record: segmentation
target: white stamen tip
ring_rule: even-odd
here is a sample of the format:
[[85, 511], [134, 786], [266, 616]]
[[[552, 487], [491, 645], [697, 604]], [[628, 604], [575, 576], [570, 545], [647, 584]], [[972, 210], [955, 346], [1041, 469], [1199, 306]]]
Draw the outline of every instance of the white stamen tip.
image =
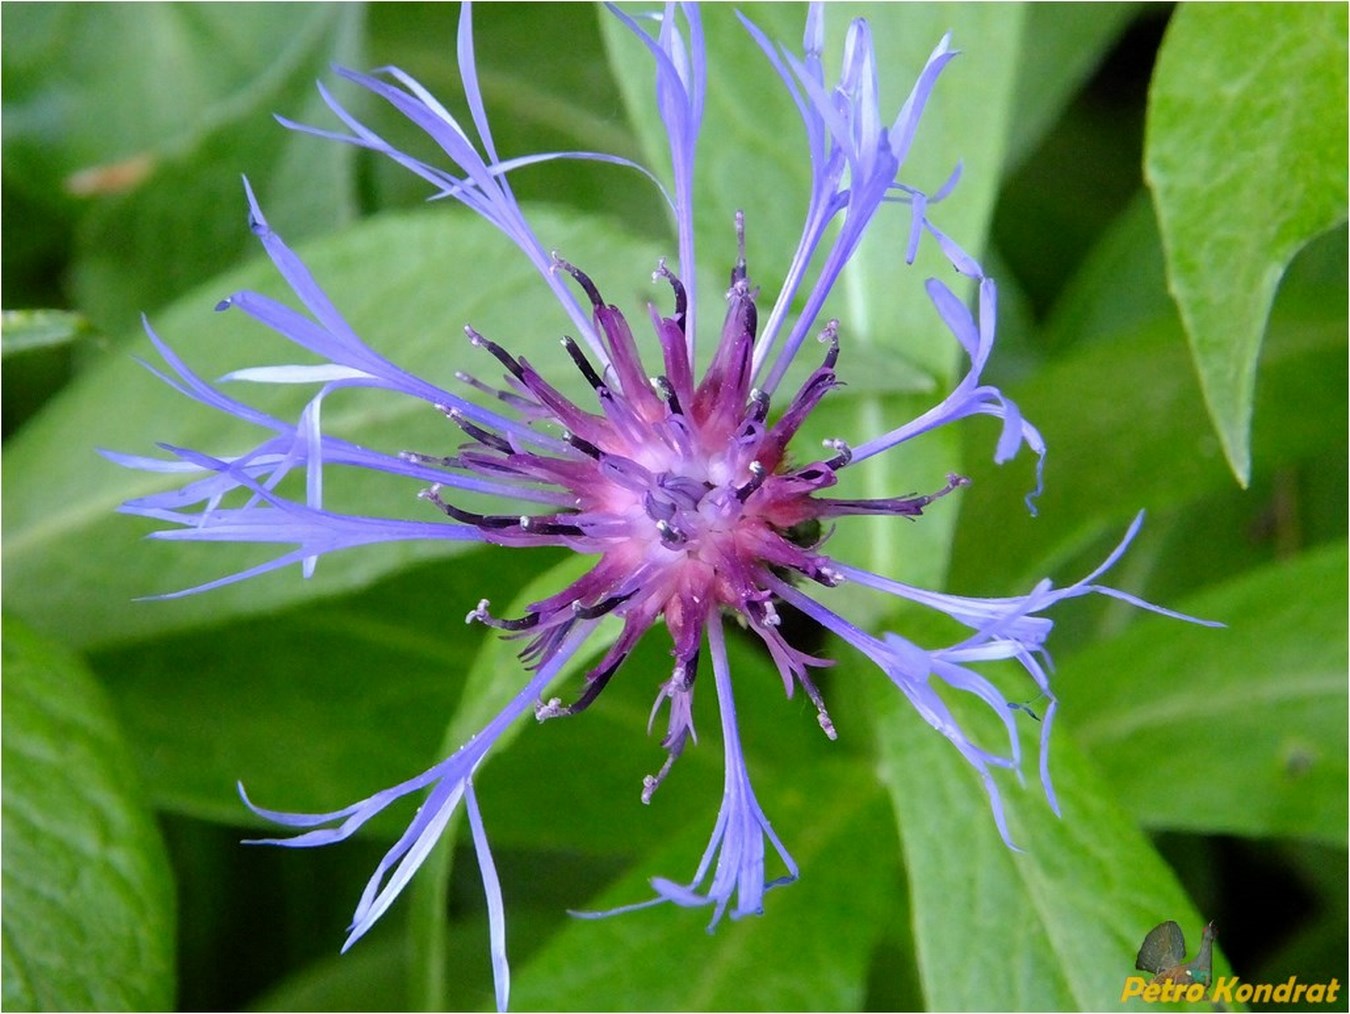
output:
[[546, 702], [538, 702], [535, 707], [535, 718], [540, 722], [566, 715], [568, 710], [563, 706], [561, 698], [555, 697]]
[[837, 733], [832, 721], [826, 712], [821, 711], [818, 715], [818, 722], [825, 733], [830, 740], [837, 740]]

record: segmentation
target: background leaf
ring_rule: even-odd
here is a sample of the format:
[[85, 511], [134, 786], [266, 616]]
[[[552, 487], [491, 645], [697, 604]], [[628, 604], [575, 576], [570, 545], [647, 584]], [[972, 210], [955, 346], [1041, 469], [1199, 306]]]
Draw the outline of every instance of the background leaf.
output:
[[[1047, 439], [1046, 487], [1035, 519], [1018, 508], [1027, 486], [1021, 473], [977, 459], [966, 465], [973, 484], [960, 495], [964, 518], [1000, 517], [997, 527], [971, 523], [959, 525], [953, 550], [952, 587], [985, 594], [1063, 570], [1085, 548], [1117, 537], [1137, 509], [1151, 512], [1145, 536], [1181, 505], [1203, 503], [1228, 488], [1219, 447], [1205, 424], [1197, 385], [1186, 363], [1181, 327], [1162, 290], [1157, 235], [1140, 203], [1127, 210], [1066, 290], [1047, 324], [1051, 340], [1071, 346], [1027, 379], [1005, 387]], [[1245, 534], [1270, 510], [1276, 469], [1300, 487], [1323, 473], [1334, 488], [1344, 468], [1344, 437], [1327, 431], [1326, 421], [1345, 413], [1344, 245], [1333, 236], [1313, 245], [1292, 267], [1272, 317], [1258, 396], [1254, 439], [1264, 458], [1253, 497], [1225, 502], [1224, 512], [1232, 512], [1236, 547], [1215, 537], [1216, 505], [1210, 502], [1186, 524], [1211, 535], [1190, 541], [1178, 559], [1198, 557], [1207, 544], [1216, 548], [1187, 573], [1193, 584], [1213, 580], [1274, 548]], [[1304, 537], [1321, 539], [1326, 533], [1307, 530]]]
[[16, 354], [62, 346], [74, 342], [88, 332], [88, 322], [76, 314], [65, 311], [47, 310], [5, 311], [3, 322], [3, 355], [7, 357]]
[[3, 741], [4, 904], [3, 995], [6, 1008], [42, 1010], [81, 1009], [116, 1010], [169, 1009], [174, 999], [174, 889], [165, 851], [152, 816], [139, 793], [127, 747], [100, 688], [77, 659], [10, 619], [4, 624]]
[[1026, 5], [1020, 52], [1016, 61], [1017, 82], [1004, 162], [1005, 172], [1013, 171], [1044, 137], [1078, 91], [1082, 88], [1142, 6], [1135, 3], [1099, 3], [1089, 7], [1072, 4], [1032, 4]]
[[[1051, 813], [1033, 772], [1024, 790], [1003, 784], [1012, 836], [1024, 852], [1013, 852], [1000, 839], [977, 777], [951, 745], [925, 725], [888, 683], [869, 696], [878, 731], [881, 774], [897, 811], [914, 915], [914, 931], [925, 1002], [931, 1009], [1119, 1009], [1122, 986], [1145, 934], [1159, 922], [1172, 918], [1194, 933], [1204, 923], [1173, 876], [1123, 810], [1116, 807], [1089, 763], [1066, 740], [1063, 717], [1058, 721], [1050, 761], [1063, 818]], [[1034, 757], [1036, 728], [1023, 742], [1024, 755]], [[962, 714], [964, 723], [979, 717]]]
[[[602, 9], [593, 5], [495, 3], [475, 8], [473, 22], [478, 75], [496, 146], [503, 157], [547, 151], [599, 151], [642, 160], [632, 125], [624, 116], [610, 68], [602, 58], [577, 59], [577, 53], [602, 53], [601, 27], [614, 19]], [[600, 163], [570, 160], [533, 166], [512, 174], [512, 188], [521, 200], [561, 205], [604, 215], [623, 223], [627, 232], [664, 240], [668, 230], [664, 207], [650, 181], [632, 170]], [[413, 75], [452, 111], [465, 108], [455, 47], [457, 7], [431, 4], [388, 7], [368, 6], [369, 49]], [[426, 182], [382, 158], [368, 166], [369, 199], [380, 207], [420, 205], [429, 196]], [[388, 136], [408, 139], [409, 146], [420, 151], [426, 143], [380, 105], [369, 108], [370, 122]], [[360, 96], [353, 88], [339, 94]], [[426, 154], [437, 159], [434, 147]]]
[[[412, 776], [436, 760], [445, 726], [465, 688], [465, 676], [483, 642], [483, 631], [466, 627], [466, 637], [447, 637], [482, 596], [509, 594], [539, 564], [540, 556], [519, 555], [486, 568], [481, 551], [464, 562], [427, 563], [355, 595], [298, 606], [278, 615], [244, 618], [228, 625], [162, 638], [149, 645], [100, 652], [93, 659], [116, 693], [116, 704], [137, 748], [142, 776], [156, 805], [164, 811], [231, 824], [254, 823], [238, 799], [234, 783], [244, 781], [254, 799], [279, 807], [316, 812], [331, 809]], [[200, 650], [204, 639], [215, 645], [208, 654]], [[397, 680], [381, 676], [396, 670]]]
[[105, 331], [118, 334], [133, 327], [139, 312], [153, 309], [236, 260], [252, 243], [236, 212], [239, 174], [256, 176], [264, 202], [274, 194], [291, 193], [276, 221], [294, 240], [352, 218], [351, 150], [302, 138], [265, 121], [277, 111], [302, 120], [322, 107], [312, 82], [332, 61], [357, 62], [361, 8], [267, 5], [129, 8], [54, 4], [10, 11], [5, 38], [5, 189], [72, 223], [77, 253], [67, 278], [86, 313]]
[[[884, 874], [887, 852], [894, 848], [887, 829], [887, 815], [873, 783], [863, 776], [862, 766], [822, 766], [792, 772], [791, 782], [766, 792], [763, 778], [757, 779], [764, 806], [806, 874], [800, 882], [767, 894], [764, 916], [724, 922], [708, 933], [709, 909], [682, 910], [667, 906], [598, 921], [571, 920], [521, 971], [514, 996], [521, 1010], [591, 1010], [600, 996], [608, 1009], [789, 1010], [854, 1009], [863, 1001], [868, 957], [897, 892]], [[655, 872], [685, 883], [706, 843], [714, 812], [705, 804], [702, 820], [693, 820], [645, 863], [582, 907], [595, 912], [653, 896], [647, 879]], [[669, 964], [685, 970], [680, 976], [663, 974]]]
[[[1222, 633], [1185, 625], [1140, 624], [1121, 637], [1091, 647], [1062, 668], [1059, 682], [1065, 707], [1072, 710], [1077, 738], [1090, 751], [1117, 792], [1120, 803], [1148, 827], [1258, 836], [1310, 838], [1337, 845], [1346, 842], [1346, 555], [1344, 544], [1261, 569], [1185, 604], [1193, 614], [1222, 620], [1230, 628]], [[1216, 755], [1225, 759], [1220, 770], [1211, 761]]]
[[[55, 399], [8, 447], [4, 462], [6, 493], [5, 585], [9, 607], [32, 624], [84, 647], [131, 640], [349, 590], [418, 559], [464, 551], [466, 544], [398, 545], [336, 556], [321, 562], [322, 581], [306, 582], [293, 569], [201, 596], [149, 604], [132, 599], [196, 585], [269, 558], [269, 550], [244, 548], [226, 555], [209, 546], [146, 547], [128, 555], [133, 536], [154, 526], [115, 515], [118, 503], [163, 486], [162, 478], [117, 467], [96, 456], [96, 446], [144, 454], [154, 441], [235, 454], [258, 438], [248, 425], [185, 405], [182, 396], [149, 376], [121, 350], [111, 353]], [[410, 217], [392, 214], [302, 249], [302, 255], [355, 329], [388, 358], [446, 388], [463, 389], [454, 378], [455, 369], [491, 370], [483, 355], [474, 356], [460, 329], [468, 321], [538, 362], [557, 362], [556, 339], [568, 326], [560, 308], [517, 249], [484, 222], [453, 208]], [[295, 361], [298, 356], [272, 332], [236, 314], [210, 312], [217, 299], [245, 287], [291, 299], [269, 262], [258, 261], [208, 284], [153, 320], [156, 330], [208, 381], [241, 366]], [[432, 452], [459, 444], [460, 436], [433, 408], [415, 400], [356, 396], [324, 405], [329, 430], [388, 452], [410, 449]], [[589, 218], [542, 211], [532, 219], [543, 240], [587, 264], [599, 284], [629, 276], [628, 264], [656, 264], [658, 250], [615, 234], [601, 244]], [[334, 508], [398, 517], [432, 513], [415, 498], [419, 485], [373, 474], [333, 478]], [[312, 390], [246, 390], [238, 383], [229, 392], [293, 419]], [[445, 264], [457, 262], [452, 301], [443, 300]], [[405, 271], [374, 271], [373, 266], [396, 262], [417, 252]], [[476, 256], [460, 263], [459, 251], [473, 248]], [[614, 298], [632, 301], [621, 289]]]
[[[862, 724], [852, 725], [853, 740], [832, 742], [821, 735], [809, 705], [782, 701], [782, 681], [749, 637], [735, 635], [729, 643], [743, 743], [761, 806], [804, 873], [797, 883], [767, 892], [764, 916], [726, 921], [707, 933], [711, 909], [684, 910], [670, 905], [601, 920], [568, 919], [520, 968], [514, 999], [524, 1009], [591, 1009], [598, 996], [613, 1009], [851, 1009], [863, 1004], [871, 951], [904, 902], [902, 890], [889, 871], [896, 844], [875, 781], [865, 776], [868, 762], [860, 752]], [[655, 766], [661, 756], [651, 741], [640, 754], [623, 746], [640, 736], [656, 673], [611, 687], [593, 711], [625, 718], [624, 729], [605, 734], [591, 728], [581, 778], [561, 775], [550, 783], [553, 791], [591, 811], [592, 838], [609, 838], [632, 858], [626, 873], [591, 896], [572, 885], [567, 907], [596, 912], [652, 897], [649, 879], [656, 874], [687, 883], [707, 842], [722, 789], [720, 740], [711, 693], [696, 694], [697, 744], [686, 751], [648, 808], [637, 805], [643, 762]], [[623, 770], [622, 793], [605, 792], [609, 780], [590, 777], [595, 767]], [[773, 858], [766, 873], [772, 878], [783, 873]], [[620, 762], [597, 759], [606, 752]]]
[[69, 378], [73, 364], [81, 347], [100, 340], [83, 315], [69, 311], [37, 309], [3, 311], [3, 334], [0, 350], [4, 360], [3, 397], [0, 408], [3, 413], [3, 432], [7, 435], [35, 413]]
[[1244, 486], [1250, 477], [1249, 430], [1257, 361], [1270, 304], [1284, 267], [1303, 243], [1346, 218], [1347, 16], [1342, 7], [1314, 5], [1274, 6], [1182, 5], [1168, 30], [1150, 95], [1146, 167], [1162, 229], [1171, 289], [1177, 300], [1213, 421], [1234, 474]]

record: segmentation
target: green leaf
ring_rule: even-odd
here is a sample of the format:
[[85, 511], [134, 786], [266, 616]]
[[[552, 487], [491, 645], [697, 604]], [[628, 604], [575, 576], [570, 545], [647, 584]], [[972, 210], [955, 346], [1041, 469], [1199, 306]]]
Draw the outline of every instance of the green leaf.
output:
[[70, 379], [73, 364], [84, 346], [102, 342], [83, 315], [59, 310], [37, 309], [33, 310], [7, 310], [3, 312], [3, 332], [0, 336], [0, 353], [4, 360], [3, 389], [3, 427], [6, 438], [40, 409], [45, 402]]
[[333, 61], [354, 61], [362, 16], [359, 7], [220, 6], [132, 8], [57, 4], [38, 11], [17, 11], [8, 21], [5, 46], [6, 181], [77, 217], [77, 253], [71, 276], [78, 304], [103, 329], [115, 332], [132, 327], [139, 312], [154, 308], [211, 274], [224, 269], [249, 250], [250, 238], [238, 226], [235, 198], [239, 173], [253, 175], [263, 196], [289, 194], [286, 207], [274, 216], [295, 240], [352, 217], [352, 150], [290, 133], [271, 120], [278, 111], [304, 121], [323, 108], [312, 82]]
[[[828, 762], [793, 771], [788, 782], [757, 776], [755, 788], [766, 813], [802, 869], [800, 881], [768, 891], [764, 916], [724, 921], [707, 933], [710, 909], [681, 910], [669, 904], [603, 919], [571, 921], [518, 972], [512, 1005], [524, 1010], [808, 1010], [859, 1009], [863, 1000], [869, 954], [897, 896], [887, 860], [895, 845], [875, 783], [863, 765]], [[714, 815], [710, 810], [667, 844], [583, 908], [597, 911], [653, 897], [648, 879], [656, 873], [683, 882], [705, 846]], [[782, 874], [774, 858], [769, 877]]]
[[1245, 487], [1251, 474], [1249, 436], [1257, 364], [1268, 312], [1283, 270], [1301, 246], [1346, 217], [1347, 13], [1342, 5], [1288, 5], [1198, 4], [1179, 7], [1161, 50], [1150, 94], [1146, 146], [1146, 174], [1153, 192], [1167, 257], [1170, 286], [1180, 309], [1209, 410], [1234, 476]]
[[1162, 321], [1176, 321], [1176, 305], [1167, 292], [1164, 260], [1155, 213], [1147, 193], [1141, 188], [1128, 206], [1099, 237], [1093, 249], [1066, 284], [1043, 327], [1040, 337], [1047, 347], [1058, 350], [1139, 330]]
[[[257, 429], [194, 404], [146, 374], [125, 352], [109, 355], [62, 392], [5, 448], [6, 527], [3, 554], [7, 606], [36, 627], [59, 633], [75, 646], [108, 645], [356, 589], [416, 560], [462, 552], [468, 544], [396, 545], [352, 552], [321, 560], [314, 581], [304, 582], [295, 568], [201, 595], [172, 601], [133, 602], [138, 597], [197, 585], [270, 558], [274, 552], [259, 547], [137, 543], [152, 524], [114, 515], [118, 503], [165, 486], [163, 477], [121, 469], [97, 457], [95, 447], [147, 454], [157, 440], [219, 454], [241, 453], [261, 439]], [[458, 209], [381, 217], [301, 249], [301, 254], [356, 330], [384, 357], [446, 389], [461, 390], [455, 369], [490, 370], [496, 365], [467, 345], [461, 329], [467, 321], [534, 361], [565, 390], [585, 385], [556, 344], [570, 324], [556, 301], [514, 245], [481, 220]], [[235, 313], [212, 313], [210, 307], [230, 292], [249, 287], [293, 302], [269, 262], [259, 262], [212, 281], [154, 319], [154, 327], [203, 378], [213, 379], [234, 368], [302, 359], [281, 337]], [[418, 400], [354, 392], [324, 402], [326, 430], [392, 454], [405, 449], [444, 453], [462, 439], [442, 415]], [[538, 210], [529, 215], [544, 245], [566, 251], [621, 306], [641, 305], [633, 291], [633, 264], [655, 264], [660, 251], [630, 239], [598, 219]], [[333, 476], [325, 491], [335, 509], [385, 516], [435, 518], [435, 512], [415, 498], [419, 485], [374, 473]], [[237, 383], [228, 392], [293, 421], [313, 389], [274, 390]]]
[[366, 941], [349, 953], [327, 957], [302, 968], [250, 1004], [248, 1010], [285, 1012], [306, 1011], [360, 1011], [383, 1012], [408, 1008], [407, 964], [400, 940], [392, 939]]
[[3, 647], [3, 883], [4, 897], [3, 1000], [7, 1009], [163, 1010], [172, 1007], [174, 994], [174, 891], [164, 847], [151, 814], [139, 795], [133, 763], [101, 689], [79, 660], [38, 637], [15, 620], [5, 620]]
[[1063, 665], [1056, 684], [1078, 741], [1091, 752], [1126, 808], [1150, 828], [1258, 836], [1304, 837], [1344, 846], [1347, 826], [1346, 547], [1343, 543], [1256, 571], [1184, 603], [1186, 612], [1226, 622], [1228, 629], [1220, 631], [1169, 622], [1147, 622], [1075, 656]]
[[[1218, 445], [1206, 423], [1193, 372], [1188, 368], [1179, 321], [1155, 289], [1156, 237], [1136, 208], [1126, 212], [1067, 291], [1051, 322], [1052, 341], [1075, 345], [1023, 383], [1005, 385], [1005, 391], [1044, 434], [1049, 450], [1038, 517], [1029, 517], [1021, 500], [1033, 485], [1028, 469], [1014, 464], [997, 468], [981, 455], [966, 464], [973, 486], [961, 491], [962, 517], [953, 551], [953, 588], [998, 595], [1061, 571], [1086, 545], [1117, 538], [1135, 512], [1146, 507], [1152, 517], [1231, 489]], [[1264, 360], [1254, 438], [1264, 464], [1258, 476], [1316, 459], [1345, 441], [1331, 421], [1344, 417], [1346, 393], [1343, 266], [1326, 271], [1302, 257], [1295, 264], [1273, 315]], [[990, 428], [989, 423], [975, 423], [971, 431]]]
[[425, 564], [354, 595], [290, 609], [275, 616], [243, 618], [229, 625], [188, 632], [95, 656], [96, 668], [116, 693], [114, 702], [135, 745], [142, 777], [157, 808], [222, 823], [251, 823], [234, 786], [243, 780], [255, 800], [284, 809], [322, 811], [340, 806], [416, 774], [438, 758], [443, 733], [484, 637], [482, 630], [464, 626], [463, 618], [483, 596], [508, 595], [530, 578], [541, 557], [495, 549], [477, 551], [460, 560]]
[[[894, 687], [887, 683], [869, 695], [878, 738], [880, 772], [896, 810], [910, 890], [919, 967], [927, 1007], [942, 1010], [1120, 1009], [1124, 977], [1134, 974], [1134, 955], [1150, 928], [1170, 918], [1196, 934], [1204, 921], [1136, 825], [1111, 799], [1108, 789], [1059, 728], [1052, 740], [1051, 770], [1063, 817], [1050, 811], [1030, 761], [1025, 790], [1001, 779], [1012, 837], [1025, 852], [1013, 852], [1001, 841], [978, 777], [948, 741], [923, 722]], [[957, 712], [965, 727], [991, 731], [981, 715], [968, 715]], [[1023, 757], [1036, 757], [1036, 728], [1023, 737]]]
[[81, 314], [59, 310], [6, 310], [3, 314], [3, 329], [0, 351], [5, 357], [24, 352], [68, 346], [89, 334], [91, 329], [87, 320]]
[[[601, 53], [600, 23], [613, 17], [597, 5], [575, 3], [548, 5], [489, 4], [476, 6], [472, 11], [477, 73], [496, 148], [505, 156], [548, 151], [596, 151], [640, 160], [636, 139], [628, 122], [616, 114], [615, 83], [601, 60], [578, 55]], [[665, 238], [664, 204], [649, 180], [629, 168], [577, 160], [562, 160], [511, 173], [511, 187], [520, 200], [547, 202], [613, 216], [634, 233]], [[395, 65], [412, 75], [457, 116], [465, 107], [455, 44], [459, 6], [430, 4], [389, 6], [368, 6], [368, 49], [384, 64]], [[429, 183], [388, 159], [379, 159], [371, 168], [379, 206], [419, 204], [429, 196]], [[399, 137], [397, 124], [404, 119], [381, 103], [370, 103], [368, 123], [384, 136]]]
[[1142, 6], [1135, 3], [1097, 3], [1092, 5], [1031, 3], [1026, 8], [1024, 29], [1021, 35], [1022, 51], [1016, 59], [1016, 82], [1014, 112], [1010, 121], [1005, 174], [1012, 171], [1031, 153], [1053, 125], [1077, 91], [1093, 73]]

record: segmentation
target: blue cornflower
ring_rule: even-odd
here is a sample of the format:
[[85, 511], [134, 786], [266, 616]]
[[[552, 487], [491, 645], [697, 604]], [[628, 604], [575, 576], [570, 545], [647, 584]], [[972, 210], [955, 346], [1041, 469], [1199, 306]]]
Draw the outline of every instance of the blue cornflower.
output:
[[[614, 12], [654, 58], [659, 114], [669, 134], [673, 189], [658, 185], [677, 226], [678, 273], [661, 262], [652, 277], [670, 289], [670, 312], [647, 308], [660, 370], [651, 377], [630, 324], [588, 275], [545, 247], [526, 220], [507, 180], [511, 171], [540, 161], [583, 157], [648, 170], [624, 159], [583, 151], [500, 159], [494, 146], [475, 70], [469, 5], [459, 23], [458, 58], [475, 139], [419, 83], [395, 68], [376, 77], [340, 69], [339, 74], [384, 100], [438, 144], [449, 166], [432, 165], [391, 146], [319, 87], [346, 133], [281, 121], [294, 129], [370, 149], [392, 159], [490, 221], [521, 249], [569, 316], [580, 339], [562, 338], [567, 364], [585, 377], [595, 403], [588, 408], [565, 397], [535, 366], [468, 326], [469, 342], [506, 369], [504, 390], [460, 374], [492, 407], [438, 387], [383, 358], [356, 335], [306, 266], [271, 228], [246, 181], [251, 228], [307, 313], [255, 292], [236, 292], [217, 306], [251, 316], [323, 362], [239, 370], [222, 379], [318, 387], [294, 423], [253, 408], [198, 377], [147, 324], [147, 333], [169, 368], [160, 378], [206, 406], [257, 424], [271, 435], [245, 453], [226, 458], [174, 447], [172, 461], [109, 453], [121, 465], [191, 477], [182, 488], [129, 501], [121, 509], [169, 523], [161, 539], [283, 544], [295, 548], [257, 566], [177, 594], [195, 593], [298, 562], [307, 577], [324, 553], [385, 541], [440, 539], [522, 547], [561, 546], [598, 559], [585, 575], [515, 618], [495, 617], [481, 601], [468, 618], [529, 639], [522, 656], [532, 672], [514, 699], [458, 752], [416, 777], [335, 812], [297, 815], [246, 804], [260, 816], [299, 833], [265, 842], [299, 848], [341, 841], [403, 795], [426, 792], [412, 823], [379, 863], [358, 904], [343, 950], [365, 934], [405, 888], [461, 802], [465, 807], [487, 897], [497, 1004], [506, 1007], [509, 984], [501, 892], [472, 783], [478, 766], [508, 726], [528, 711], [541, 720], [578, 713], [597, 697], [645, 632], [662, 621], [673, 640], [674, 670], [658, 691], [652, 718], [666, 708], [665, 765], [643, 782], [646, 802], [695, 734], [691, 707], [696, 675], [706, 652], [720, 709], [725, 755], [724, 795], [708, 848], [687, 885], [656, 877], [651, 904], [712, 905], [712, 921], [760, 912], [767, 888], [796, 879], [798, 868], [756, 799], [740, 744], [722, 618], [731, 613], [763, 642], [791, 694], [800, 685], [830, 739], [836, 732], [809, 670], [830, 663], [792, 647], [780, 632], [776, 603], [788, 603], [868, 657], [983, 776], [1002, 837], [1011, 844], [991, 768], [1020, 765], [1013, 707], [974, 665], [1016, 659], [1045, 698], [1039, 770], [1049, 804], [1057, 810], [1046, 755], [1056, 704], [1046, 671], [1047, 608], [1065, 598], [1100, 592], [1173, 617], [1177, 615], [1095, 582], [1134, 538], [1139, 518], [1099, 570], [1062, 589], [1043, 581], [1024, 596], [983, 600], [925, 591], [832, 559], [823, 552], [825, 522], [850, 515], [917, 516], [967, 480], [952, 474], [931, 494], [848, 500], [825, 495], [849, 466], [974, 413], [1002, 420], [994, 460], [1006, 461], [1028, 446], [1041, 461], [1045, 443], [1012, 402], [980, 378], [995, 343], [996, 283], [929, 218], [930, 207], [950, 194], [958, 174], [931, 196], [898, 181], [924, 106], [953, 50], [941, 39], [895, 117], [881, 117], [871, 36], [863, 19], [849, 26], [838, 82], [827, 85], [822, 67], [823, 7], [810, 9], [801, 56], [771, 42], [747, 18], [741, 20], [788, 90], [804, 123], [813, 181], [802, 236], [763, 324], [745, 258], [742, 220], [720, 335], [702, 377], [695, 376], [695, 341], [710, 305], [694, 290], [693, 167], [703, 108], [705, 56], [698, 8], [667, 5], [654, 37], [622, 11]], [[940, 280], [926, 285], [934, 309], [969, 358], [968, 372], [951, 393], [916, 418], [856, 444], [827, 440], [825, 455], [792, 457], [794, 436], [836, 381], [842, 324], [818, 319], [825, 301], [873, 219], [883, 208], [909, 210], [908, 261], [929, 236], [956, 270], [979, 285], [974, 312]], [[321, 409], [325, 398], [351, 387], [376, 388], [432, 406], [469, 438], [449, 456], [370, 450], [324, 432]], [[847, 581], [938, 610], [970, 629], [966, 639], [935, 651], [894, 633], [867, 634], [807, 590]], [[338, 464], [420, 481], [431, 509], [421, 521], [343, 514], [324, 508], [323, 472]], [[1009, 736], [1007, 756], [987, 751], [968, 739], [934, 687], [939, 683], [975, 695], [997, 713]], [[621, 629], [571, 704], [543, 695], [607, 615], [620, 619]], [[821, 348], [819, 366], [786, 398], [778, 387], [814, 332]], [[472, 512], [454, 503], [459, 493], [492, 494], [508, 504], [500, 515]], [[279, 493], [282, 478], [303, 469], [303, 501]], [[786, 873], [767, 880], [770, 845]]]

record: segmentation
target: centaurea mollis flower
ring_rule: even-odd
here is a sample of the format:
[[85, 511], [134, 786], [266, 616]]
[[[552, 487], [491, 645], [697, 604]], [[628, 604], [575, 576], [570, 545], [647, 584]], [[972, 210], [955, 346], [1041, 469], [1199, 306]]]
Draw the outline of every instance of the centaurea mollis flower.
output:
[[[511, 189], [509, 174], [538, 161], [579, 157], [634, 165], [604, 154], [566, 151], [502, 160], [495, 148], [475, 70], [471, 12], [464, 5], [457, 48], [470, 120], [462, 123], [411, 77], [392, 67], [375, 76], [339, 70], [424, 131], [446, 156], [435, 165], [395, 148], [320, 90], [345, 130], [335, 132], [283, 121], [286, 126], [385, 155], [476, 212], [514, 241], [568, 314], [577, 337], [563, 336], [559, 363], [535, 365], [468, 325], [470, 345], [505, 371], [500, 389], [463, 373], [464, 391], [449, 391], [404, 370], [364, 343], [298, 257], [272, 229], [248, 186], [249, 225], [304, 310], [251, 291], [235, 292], [217, 306], [249, 316], [318, 359], [318, 363], [240, 369], [223, 380], [314, 385], [318, 390], [295, 422], [253, 408], [195, 374], [147, 324], [148, 335], [168, 366], [160, 378], [207, 407], [253, 422], [268, 435], [256, 447], [226, 457], [173, 447], [171, 460], [108, 453], [121, 465], [191, 477], [182, 488], [129, 501], [122, 509], [167, 523], [161, 539], [281, 544], [293, 548], [264, 563], [188, 591], [199, 592], [297, 562], [307, 577], [325, 553], [400, 539], [472, 541], [520, 548], [558, 546], [596, 558], [585, 575], [514, 617], [496, 616], [482, 600], [468, 617], [526, 640], [522, 657], [531, 673], [511, 702], [456, 753], [415, 777], [335, 812], [297, 815], [246, 804], [258, 815], [297, 833], [268, 842], [299, 848], [341, 841], [401, 796], [425, 793], [414, 819], [376, 868], [358, 904], [345, 947], [363, 936], [402, 892], [461, 803], [465, 807], [487, 897], [498, 1006], [508, 1004], [503, 900], [473, 788], [474, 772], [506, 728], [528, 711], [541, 720], [578, 713], [596, 699], [649, 628], [664, 623], [675, 664], [657, 692], [652, 719], [665, 709], [664, 764], [643, 782], [646, 802], [695, 736], [691, 704], [699, 672], [710, 667], [721, 718], [725, 759], [724, 795], [707, 849], [688, 883], [656, 878], [650, 904], [711, 905], [712, 921], [761, 912], [767, 889], [797, 878], [798, 868], [755, 796], [738, 734], [724, 623], [731, 616], [761, 641], [791, 694], [800, 687], [830, 739], [837, 733], [810, 670], [830, 663], [794, 647], [781, 632], [778, 607], [786, 602], [874, 662], [934, 728], [951, 741], [984, 780], [1001, 835], [1010, 841], [992, 769], [1019, 766], [1016, 712], [976, 665], [999, 660], [1019, 661], [1044, 697], [1040, 774], [1050, 806], [1057, 809], [1046, 758], [1056, 705], [1046, 670], [1047, 608], [1064, 598], [1099, 592], [1176, 616], [1095, 582], [1134, 536], [1138, 519], [1099, 571], [1062, 589], [1044, 582], [1020, 597], [975, 599], [926, 591], [829, 557], [824, 550], [830, 524], [854, 514], [916, 518], [967, 480], [955, 474], [931, 479], [926, 493], [857, 500], [829, 495], [845, 468], [975, 413], [1001, 421], [994, 460], [1006, 462], [1027, 446], [1043, 459], [1042, 437], [999, 390], [981, 380], [995, 337], [997, 289], [978, 263], [930, 220], [930, 210], [957, 182], [929, 196], [899, 179], [926, 103], [953, 51], [940, 39], [896, 115], [882, 117], [869, 26], [861, 19], [849, 27], [838, 81], [827, 83], [822, 62], [824, 8], [811, 8], [800, 57], [741, 20], [786, 87], [802, 118], [812, 178], [802, 235], [764, 319], [744, 251], [745, 222], [737, 216], [722, 326], [700, 372], [695, 339], [707, 340], [712, 299], [695, 289], [693, 169], [704, 104], [705, 54], [698, 8], [667, 5], [652, 34], [622, 11], [614, 11], [654, 60], [659, 114], [669, 136], [673, 187], [657, 185], [676, 222], [678, 271], [660, 262], [652, 276], [668, 294], [637, 328], [602, 295], [601, 283], [551, 250], [534, 233]], [[921, 242], [932, 241], [977, 293], [973, 309], [943, 281], [927, 281], [931, 305], [969, 361], [954, 390], [917, 417], [855, 443], [827, 440], [823, 453], [798, 447], [802, 425], [834, 387], [848, 324], [820, 317], [833, 288], [877, 213], [909, 214], [908, 262]], [[467, 438], [448, 455], [367, 449], [323, 431], [322, 401], [355, 386], [422, 401]], [[970, 631], [959, 643], [930, 651], [893, 632], [869, 634], [830, 607], [819, 593], [845, 581], [943, 612]], [[372, 470], [422, 485], [423, 510], [402, 518], [355, 516], [324, 507], [324, 472], [340, 466]], [[965, 735], [937, 688], [972, 693], [997, 714], [1008, 732], [1008, 755], [986, 751]], [[617, 634], [568, 703], [546, 692], [607, 615], [619, 619]], [[579, 372], [591, 391], [582, 404], [566, 396], [546, 376], [558, 368]], [[460, 494], [491, 495], [505, 504], [499, 514], [462, 508]], [[789, 366], [805, 356], [817, 364], [796, 390], [781, 387]], [[303, 500], [282, 496], [280, 482], [293, 471], [305, 475]], [[765, 869], [771, 849], [784, 871], [774, 880]]]

